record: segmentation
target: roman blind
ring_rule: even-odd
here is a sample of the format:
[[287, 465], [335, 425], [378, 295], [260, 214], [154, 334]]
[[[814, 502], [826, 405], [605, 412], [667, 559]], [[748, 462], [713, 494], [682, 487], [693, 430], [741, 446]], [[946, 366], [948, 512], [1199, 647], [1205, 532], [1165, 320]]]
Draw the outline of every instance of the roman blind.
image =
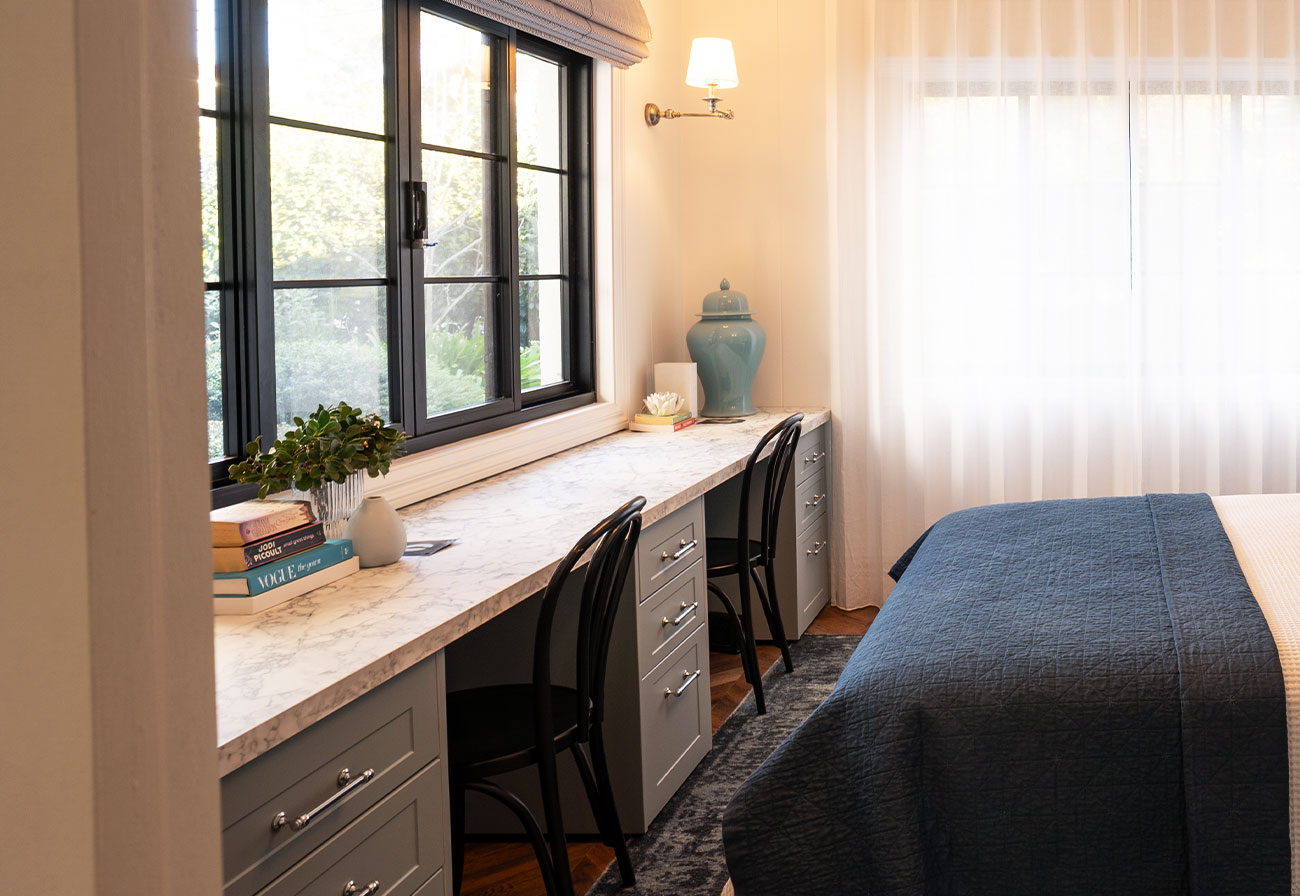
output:
[[452, 4], [578, 51], [625, 68], [648, 57], [648, 42], [652, 36], [650, 24], [639, 0], [449, 0]]

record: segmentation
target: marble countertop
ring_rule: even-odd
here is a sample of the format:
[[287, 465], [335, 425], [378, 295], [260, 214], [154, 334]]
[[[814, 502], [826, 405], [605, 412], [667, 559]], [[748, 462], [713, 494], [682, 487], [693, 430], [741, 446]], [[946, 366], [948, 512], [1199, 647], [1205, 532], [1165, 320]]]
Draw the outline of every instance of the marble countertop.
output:
[[[255, 616], [215, 618], [215, 653], [220, 773], [226, 774], [543, 588], [564, 554], [591, 525], [637, 494], [647, 498], [642, 520], [648, 526], [741, 471], [760, 435], [793, 410], [767, 408], [735, 425], [698, 424], [672, 435], [620, 432], [402, 509], [409, 539], [457, 538], [457, 543], [430, 557], [407, 557], [392, 566], [365, 570]], [[823, 409], [805, 410], [804, 433], [826, 424], [830, 414]]]

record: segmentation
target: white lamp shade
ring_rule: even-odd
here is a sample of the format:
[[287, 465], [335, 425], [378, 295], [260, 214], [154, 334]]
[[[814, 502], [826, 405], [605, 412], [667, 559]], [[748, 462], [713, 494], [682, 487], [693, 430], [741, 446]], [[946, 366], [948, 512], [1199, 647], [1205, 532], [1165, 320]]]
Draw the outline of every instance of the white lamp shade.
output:
[[688, 86], [703, 88], [712, 86], [718, 88], [732, 88], [738, 86], [738, 77], [733, 48], [730, 40], [719, 38], [695, 38], [692, 43], [686, 82]]

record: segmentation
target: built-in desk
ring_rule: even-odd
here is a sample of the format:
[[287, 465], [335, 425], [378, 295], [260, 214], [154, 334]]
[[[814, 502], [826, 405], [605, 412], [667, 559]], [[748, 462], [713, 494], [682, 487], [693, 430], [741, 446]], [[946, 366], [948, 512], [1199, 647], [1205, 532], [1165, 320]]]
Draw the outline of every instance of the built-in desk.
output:
[[[217, 617], [215, 631], [219, 769], [233, 780], [242, 766], [328, 716], [333, 723], [350, 704], [542, 589], [565, 553], [593, 523], [636, 494], [647, 498], [643, 521], [647, 528], [739, 474], [759, 437], [791, 411], [767, 409], [735, 425], [697, 425], [673, 435], [622, 432], [403, 509], [409, 539], [458, 538], [458, 544], [430, 557], [408, 557], [390, 567], [363, 571], [254, 617]], [[806, 410], [802, 443], [819, 444], [828, 411]], [[397, 824], [405, 817], [399, 799], [387, 816], [375, 815], [374, 828]], [[411, 841], [411, 856], [427, 855], [436, 847]], [[390, 701], [399, 708], [411, 701], [395, 692]], [[431, 743], [428, 756], [439, 757], [439, 744]], [[418, 751], [411, 745], [394, 762]], [[360, 818], [364, 824], [383, 804]]]

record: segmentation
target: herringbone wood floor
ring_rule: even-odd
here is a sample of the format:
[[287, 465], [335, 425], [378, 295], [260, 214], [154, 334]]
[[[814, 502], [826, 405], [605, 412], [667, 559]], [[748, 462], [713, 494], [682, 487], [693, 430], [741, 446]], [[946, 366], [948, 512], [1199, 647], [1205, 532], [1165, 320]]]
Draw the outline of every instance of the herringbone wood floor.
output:
[[[525, 842], [471, 842], [466, 845], [465, 874], [461, 896], [541, 896], [544, 890], [531, 847]], [[712, 724], [715, 732], [749, 692], [749, 686], [744, 680], [738, 655], [710, 653], [710, 684], [712, 704]], [[583, 841], [569, 843], [569, 853], [576, 893], [584, 893], [597, 881], [614, 858], [613, 850], [598, 842]], [[828, 605], [807, 630], [812, 634], [864, 634], [877, 614], [876, 608], [846, 611]], [[758, 648], [760, 668], [766, 670], [781, 657], [776, 646], [760, 644]]]

